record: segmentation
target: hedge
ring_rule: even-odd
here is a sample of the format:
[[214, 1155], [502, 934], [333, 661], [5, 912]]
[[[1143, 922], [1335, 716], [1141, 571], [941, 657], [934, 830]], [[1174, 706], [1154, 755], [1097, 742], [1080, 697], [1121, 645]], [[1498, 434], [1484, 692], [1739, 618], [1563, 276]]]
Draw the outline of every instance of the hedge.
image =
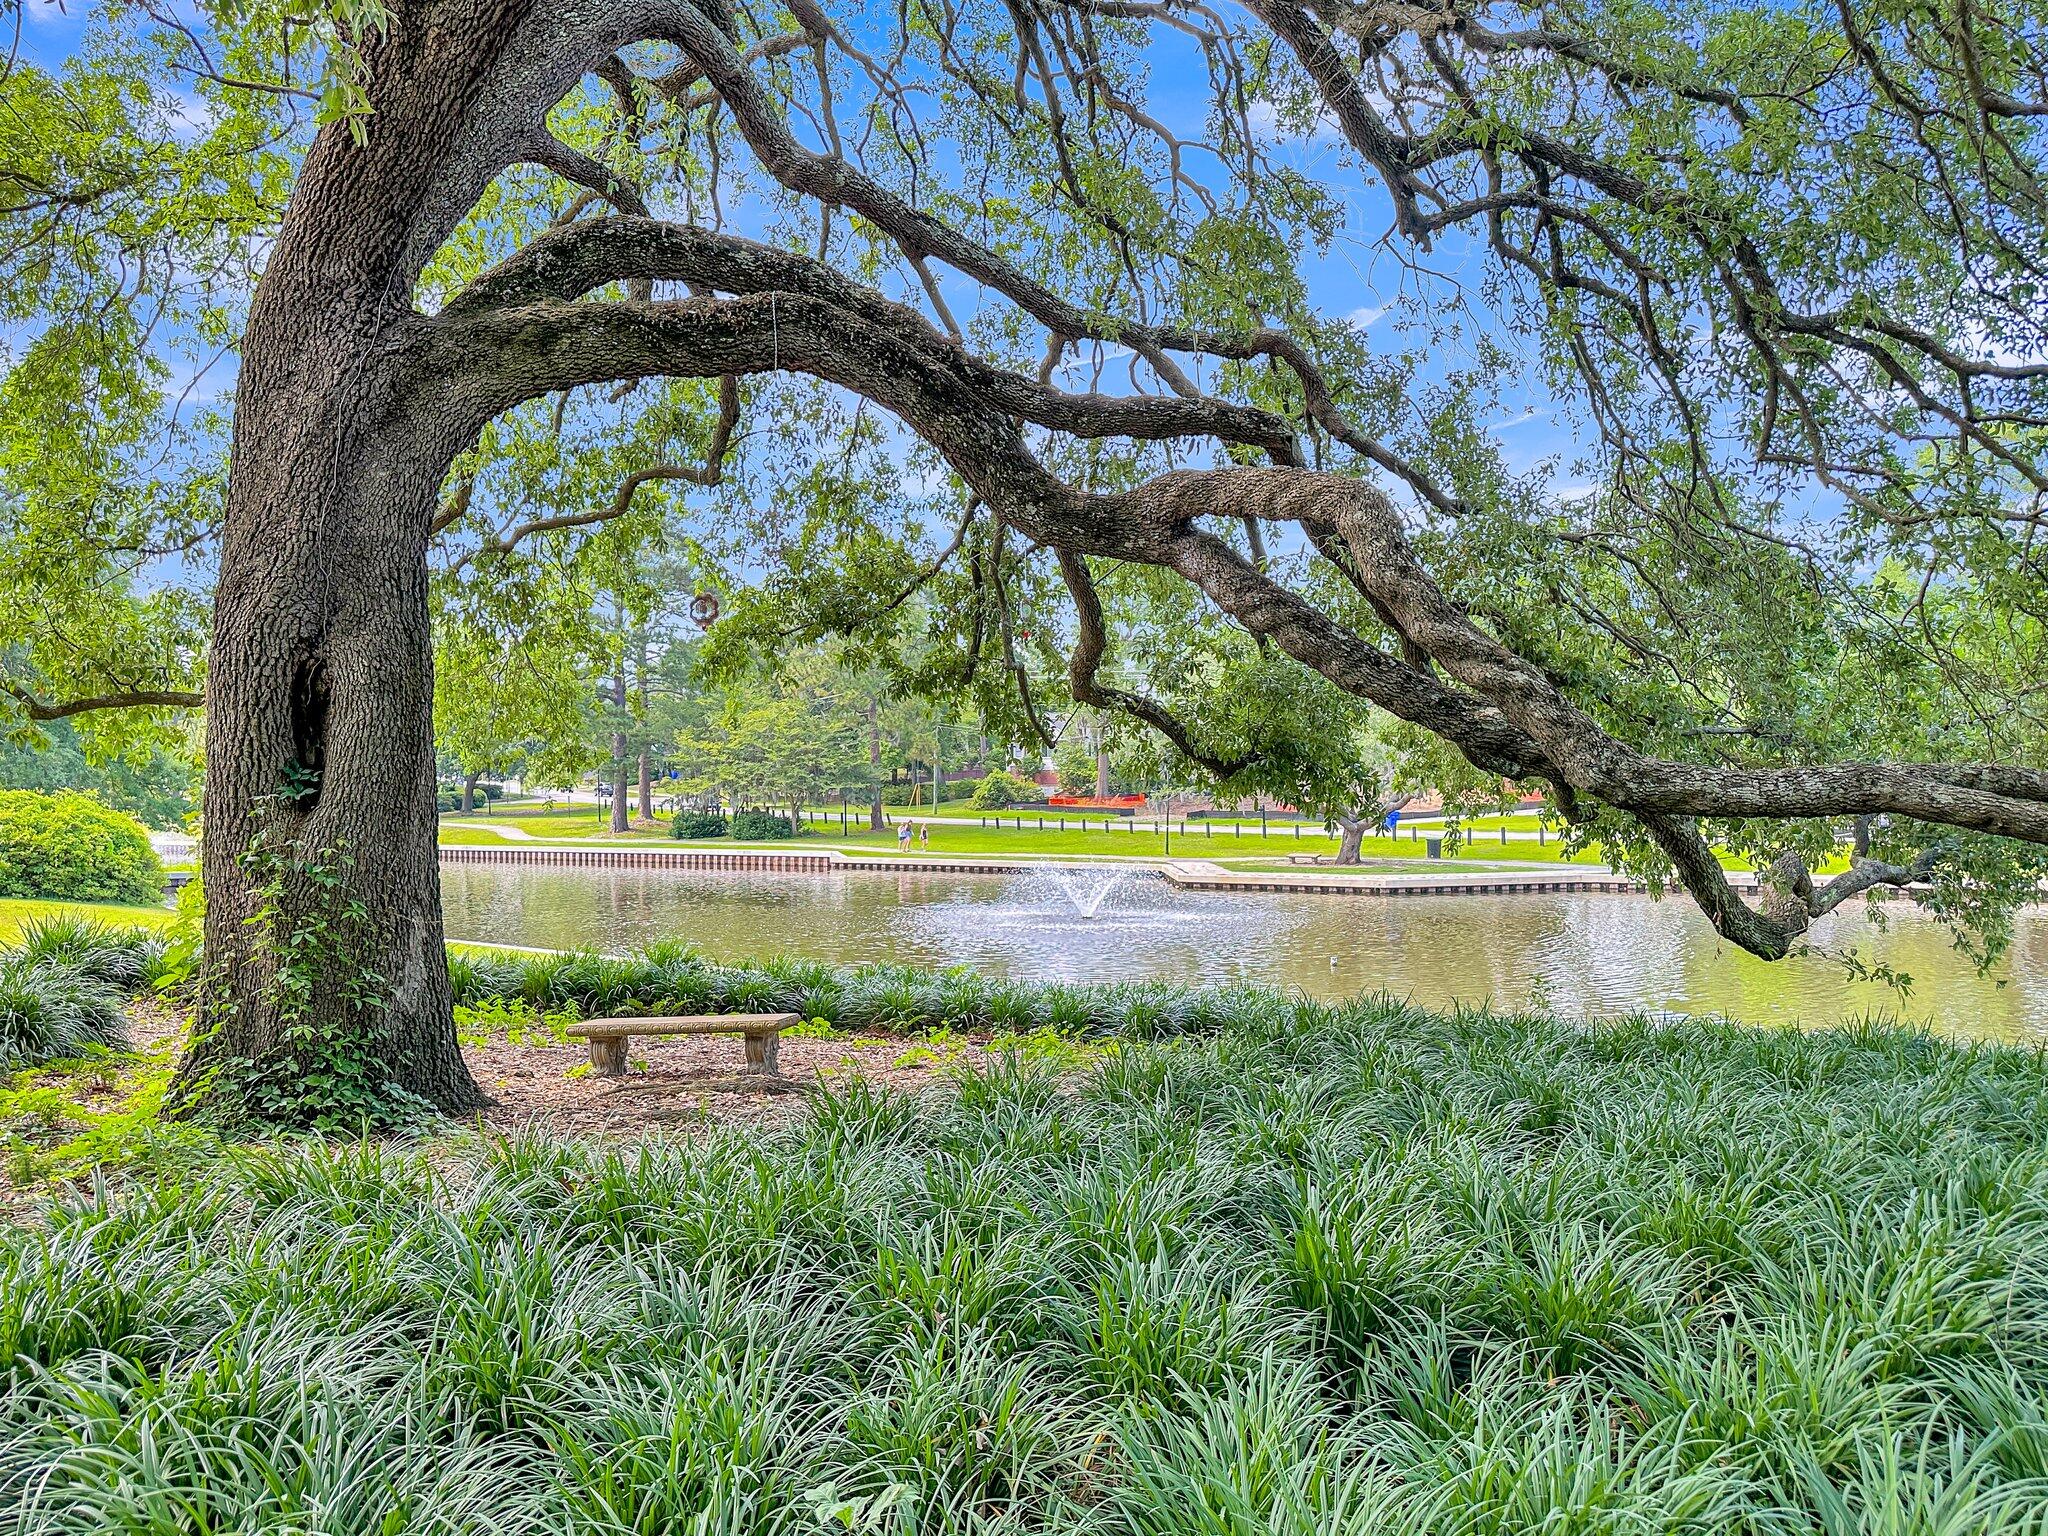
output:
[[142, 824], [133, 817], [110, 809], [90, 796], [75, 792], [0, 791], [0, 896], [152, 905], [163, 897], [164, 873]]
[[1042, 801], [1043, 793], [1036, 784], [1014, 773], [999, 769], [989, 773], [976, 785], [968, 803], [971, 808], [981, 810], [1002, 810], [1011, 806]]

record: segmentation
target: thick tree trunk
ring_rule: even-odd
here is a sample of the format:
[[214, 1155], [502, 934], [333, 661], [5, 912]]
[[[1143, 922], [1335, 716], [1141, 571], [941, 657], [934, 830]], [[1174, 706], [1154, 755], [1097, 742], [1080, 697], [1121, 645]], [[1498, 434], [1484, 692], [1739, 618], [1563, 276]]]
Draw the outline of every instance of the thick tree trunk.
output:
[[460, 801], [460, 810], [464, 813], [472, 813], [476, 808], [476, 787], [480, 778], [480, 772], [468, 772], [464, 776]]
[[375, 344], [362, 342], [365, 316], [301, 310], [288, 318], [257, 307], [244, 353], [208, 687], [203, 881], [208, 897], [200, 1019], [173, 1098], [183, 1112], [350, 1124], [390, 1117], [408, 1094], [451, 1114], [483, 1102], [454, 1036], [440, 909], [435, 765], [431, 735], [432, 666], [423, 539], [450, 446], [416, 425], [380, 385]]
[[[414, 365], [426, 324], [410, 304], [417, 272], [493, 168], [477, 158], [470, 113], [523, 10], [483, 11], [454, 6], [446, 16], [403, 7], [364, 47], [374, 114], [360, 143], [347, 124], [328, 124], [307, 153], [249, 313], [242, 344], [207, 688], [203, 877], [207, 901], [199, 1016], [170, 1101], [180, 1113], [350, 1125], [390, 1117], [412, 1101], [463, 1114], [484, 1102], [455, 1038], [440, 909], [426, 544], [444, 471], [481, 425], [443, 379]], [[529, 70], [537, 92], [555, 82]]]
[[638, 752], [637, 817], [640, 825], [651, 825], [653, 818], [650, 751], [643, 745]]

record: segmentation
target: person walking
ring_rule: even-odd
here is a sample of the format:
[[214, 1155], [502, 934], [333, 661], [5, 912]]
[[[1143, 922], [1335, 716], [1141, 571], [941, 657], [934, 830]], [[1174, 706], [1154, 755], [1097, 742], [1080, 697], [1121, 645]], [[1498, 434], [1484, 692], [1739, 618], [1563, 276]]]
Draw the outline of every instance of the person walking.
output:
[[913, 834], [913, 824], [907, 820], [899, 824], [899, 853], [906, 853], [910, 851]]
[[921, 822], [918, 828], [918, 836], [921, 850], [929, 852], [931, 844], [930, 822]]

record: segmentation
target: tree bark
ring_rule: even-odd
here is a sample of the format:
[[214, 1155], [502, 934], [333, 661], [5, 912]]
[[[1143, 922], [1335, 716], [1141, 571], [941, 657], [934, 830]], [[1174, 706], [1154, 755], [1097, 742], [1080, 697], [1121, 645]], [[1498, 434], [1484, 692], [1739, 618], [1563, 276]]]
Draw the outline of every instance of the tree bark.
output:
[[651, 826], [653, 821], [650, 749], [646, 739], [648, 646], [644, 626], [637, 635], [637, 669], [638, 685], [635, 715], [635, 723], [641, 738], [639, 745], [637, 782], [638, 796], [637, 816], [640, 826]]
[[473, 812], [476, 808], [476, 787], [480, 778], [480, 771], [474, 771], [464, 774], [460, 804], [460, 810], [465, 814]]
[[413, 354], [429, 323], [411, 305], [417, 275], [503, 159], [476, 130], [475, 110], [495, 79], [518, 83], [536, 115], [565, 91], [583, 66], [520, 43], [526, 0], [393, 6], [388, 27], [365, 38], [363, 58], [374, 127], [358, 141], [347, 123], [328, 123], [307, 151], [253, 300], [242, 341], [209, 664], [202, 869], [207, 905], [195, 1034], [170, 1091], [173, 1113], [343, 1124], [390, 1116], [412, 1101], [460, 1115], [484, 1103], [454, 1035], [440, 904], [426, 545], [445, 471], [482, 424]]
[[1357, 865], [1362, 862], [1361, 851], [1362, 839], [1368, 825], [1367, 820], [1354, 816], [1338, 816], [1337, 821], [1340, 832], [1340, 845], [1334, 861], [1339, 865]]
[[867, 719], [869, 735], [869, 756], [871, 771], [869, 814], [870, 830], [877, 832], [885, 830], [885, 815], [880, 776], [882, 757], [879, 727], [878, 702], [871, 697], [867, 704]]
[[[210, 663], [204, 819], [205, 967], [193, 1045], [179, 1069], [171, 1102], [182, 1114], [345, 1120], [394, 1087], [447, 1113], [466, 1113], [484, 1102], [454, 1037], [440, 907], [435, 763], [431, 735], [432, 667], [424, 544], [443, 470], [463, 435], [406, 390], [386, 343], [403, 327], [374, 273], [376, 200], [360, 195], [362, 179], [404, 178], [403, 166], [383, 162], [337, 171], [337, 140], [327, 135], [310, 156], [244, 337]], [[377, 142], [407, 144], [407, 122], [393, 121]], [[360, 1093], [331, 1098], [337, 1066]]]
[[609, 829], [617, 835], [628, 831], [627, 795], [628, 741], [624, 726], [628, 693], [625, 667], [623, 657], [613, 683], [613, 701], [617, 717], [611, 739], [612, 762], [611, 766], [612, 790], [610, 801]]

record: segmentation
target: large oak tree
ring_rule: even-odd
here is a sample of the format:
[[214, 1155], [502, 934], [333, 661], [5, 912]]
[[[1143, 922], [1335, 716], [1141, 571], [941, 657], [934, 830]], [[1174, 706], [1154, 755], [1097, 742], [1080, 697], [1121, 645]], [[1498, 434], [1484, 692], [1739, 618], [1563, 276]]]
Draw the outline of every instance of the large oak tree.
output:
[[[1611, 846], [1672, 873], [1729, 941], [1771, 959], [1857, 892], [1925, 881], [1961, 917], [2035, 879], [2048, 822], [2038, 706], [2048, 395], [2040, 129], [2048, 104], [2040, 11], [2019, 3], [1384, 4], [1187, 0], [943, 0], [728, 10], [714, 0], [394, 0], [321, 32], [329, 117], [303, 153], [244, 326], [206, 685], [209, 996], [185, 1076], [269, 1106], [335, 1065], [457, 1112], [478, 1101], [450, 1028], [434, 848], [430, 549], [464, 527], [487, 554], [570, 523], [624, 515], [648, 487], [717, 484], [732, 444], [793, 376], [881, 410], [961, 488], [962, 523], [911, 582], [949, 583], [969, 674], [1026, 685], [1048, 630], [1019, 622], [1036, 581], [1060, 584], [1073, 699], [1142, 721], [1218, 776], [1252, 776], [1286, 733], [1224, 732], [1107, 667], [1119, 608], [1100, 589], [1118, 566], [1156, 570], [1246, 636], [1234, 666], [1293, 668], [1443, 744], [1476, 777], [1537, 783]], [[634, 466], [579, 512], [477, 521], [475, 446], [493, 423], [543, 398], [627, 401], [656, 379], [706, 380], [700, 459]], [[1276, 148], [1310, 143], [1387, 224], [1383, 248], [1412, 275], [1425, 343], [1394, 360], [1310, 302], [1303, 273], [1334, 233], [1339, 198]], [[1591, 492], [1565, 501], [1506, 471], [1477, 430], [1491, 372], [1517, 367], [1571, 400], [1585, 429]], [[1744, 899], [1711, 850], [1716, 835], [1777, 858], [1761, 899]], [[570, 192], [546, 221], [488, 216], [535, 173]], [[1482, 334], [1462, 372], [1416, 361], [1460, 325]], [[861, 622], [840, 594], [807, 592], [818, 627]], [[1856, 858], [1830, 880], [1808, 872], [1849, 826]], [[759, 214], [747, 239], [725, 217], [743, 193]]]

